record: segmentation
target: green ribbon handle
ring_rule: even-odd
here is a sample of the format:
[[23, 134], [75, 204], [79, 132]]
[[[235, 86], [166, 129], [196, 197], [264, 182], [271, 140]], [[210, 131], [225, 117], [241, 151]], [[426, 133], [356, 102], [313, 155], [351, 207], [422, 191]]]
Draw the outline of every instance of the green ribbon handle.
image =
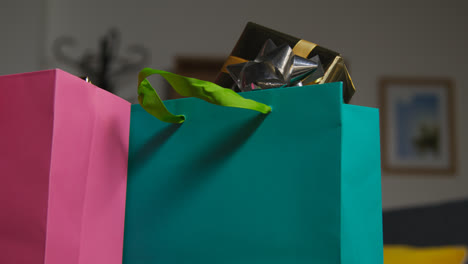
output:
[[195, 97], [220, 106], [243, 108], [252, 110], [267, 114], [271, 111], [271, 107], [267, 105], [248, 99], [242, 97], [231, 89], [227, 89], [210, 82], [182, 76], [168, 72], [149, 68], [145, 68], [139, 73], [138, 80], [138, 100], [141, 106], [149, 113], [162, 121], [170, 123], [182, 123], [186, 120], [184, 115], [175, 115], [169, 112], [160, 98], [147, 79], [150, 75], [159, 74], [167, 80], [176, 92], [183, 96], [190, 97]]

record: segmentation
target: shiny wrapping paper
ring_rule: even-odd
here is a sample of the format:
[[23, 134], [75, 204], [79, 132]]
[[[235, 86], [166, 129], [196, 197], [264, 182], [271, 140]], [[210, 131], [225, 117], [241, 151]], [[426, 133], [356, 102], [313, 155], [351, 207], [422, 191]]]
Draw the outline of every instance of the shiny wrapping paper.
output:
[[355, 91], [354, 86], [342, 58], [339, 53], [325, 48], [312, 43], [277, 31], [251, 22], [248, 22], [244, 30], [226, 62], [217, 77], [215, 83], [223, 87], [230, 88], [236, 87], [236, 84], [229, 74], [226, 67], [229, 65], [251, 61], [255, 59], [265, 42], [270, 38], [277, 46], [286, 44], [293, 48], [295, 54], [305, 58], [312, 58], [318, 54], [321, 63], [325, 72], [324, 76], [314, 83], [343, 82], [343, 94], [344, 102], [348, 103], [352, 97]]
[[322, 67], [318, 56], [308, 59], [295, 55], [293, 50], [289, 45], [285, 44], [277, 47], [270, 38], [262, 48], [255, 60], [237, 64], [228, 65], [226, 68], [232, 78], [236, 83], [238, 88], [242, 91], [247, 91], [259, 89], [280, 88], [290, 86], [303, 86], [303, 83], [315, 82], [324, 75]]

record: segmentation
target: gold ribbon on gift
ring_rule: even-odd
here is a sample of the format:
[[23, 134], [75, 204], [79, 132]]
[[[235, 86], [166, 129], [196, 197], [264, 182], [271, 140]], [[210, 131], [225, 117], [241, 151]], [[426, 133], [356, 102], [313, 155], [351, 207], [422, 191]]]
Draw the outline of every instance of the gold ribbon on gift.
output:
[[[331, 82], [339, 81], [343, 81], [346, 88], [345, 93], [354, 94], [355, 88], [353, 84], [350, 76], [347, 69], [341, 56], [336, 56], [334, 60], [325, 73], [324, 76], [305, 84], [305, 85], [320, 84]], [[307, 58], [308, 56], [317, 45], [311, 42], [305, 40], [301, 40], [294, 46], [293, 50], [294, 54], [302, 57]]]
[[233, 56], [229, 56], [228, 58], [222, 67], [222, 72], [227, 73], [228, 73], [227, 68], [227, 66], [235, 64], [238, 64], [247, 62], [248, 61], [244, 59], [239, 57]]
[[[304, 40], [299, 40], [293, 48], [293, 53], [298, 56], [305, 58], [307, 58], [307, 57], [317, 45], [317, 44]], [[238, 64], [247, 62], [248, 61], [244, 59], [236, 56], [229, 56], [222, 68], [222, 72], [227, 73], [228, 73], [227, 68], [227, 66], [235, 64]]]
[[308, 56], [317, 45], [317, 44], [304, 40], [299, 40], [293, 48], [293, 53], [298, 56], [305, 58], [309, 57]]
[[321, 84], [325, 83], [332, 82], [342, 81], [344, 86], [344, 97], [349, 100], [356, 91], [354, 85], [344, 62], [343, 58], [340, 56], [336, 56], [334, 60], [325, 73], [324, 76], [319, 79], [315, 83]]

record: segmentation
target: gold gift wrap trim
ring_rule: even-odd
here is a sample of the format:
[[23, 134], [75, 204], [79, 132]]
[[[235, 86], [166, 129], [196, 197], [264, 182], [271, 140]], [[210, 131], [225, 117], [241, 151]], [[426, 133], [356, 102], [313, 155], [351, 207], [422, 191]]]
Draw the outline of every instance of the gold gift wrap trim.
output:
[[[334, 60], [322, 78], [318, 83], [320, 84], [332, 82], [343, 81], [345, 87], [351, 95], [355, 93], [355, 88], [351, 78], [347, 69], [341, 56], [336, 56]], [[313, 82], [309, 84], [315, 84], [318, 82]]]
[[227, 73], [228, 73], [227, 68], [227, 66], [235, 64], [238, 64], [247, 62], [248, 61], [244, 59], [239, 57], [233, 56], [229, 56], [228, 58], [222, 67], [222, 72]]
[[296, 45], [292, 48], [294, 54], [302, 57], [307, 58], [307, 57], [317, 45], [317, 44], [305, 40], [301, 40], [296, 43]]
[[336, 56], [334, 60], [322, 78], [322, 80], [318, 83], [322, 84], [328, 82], [332, 82], [330, 81], [335, 80], [339, 79], [340, 68], [340, 64], [344, 61], [343, 60], [341, 56]]

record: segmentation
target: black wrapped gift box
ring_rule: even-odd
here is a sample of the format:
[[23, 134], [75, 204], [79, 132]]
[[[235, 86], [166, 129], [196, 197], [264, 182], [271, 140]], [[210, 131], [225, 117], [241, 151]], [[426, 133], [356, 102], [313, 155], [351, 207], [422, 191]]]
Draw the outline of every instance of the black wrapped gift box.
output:
[[278, 46], [286, 43], [292, 48], [295, 54], [307, 58], [311, 58], [318, 54], [325, 72], [324, 76], [315, 83], [343, 82], [343, 96], [345, 104], [349, 102], [355, 91], [355, 89], [346, 67], [340, 54], [336, 52], [317, 45], [313, 43], [303, 40], [269, 28], [250, 22], [248, 22], [244, 30], [226, 62], [223, 66], [215, 81], [215, 83], [223, 87], [232, 88], [236, 85], [225, 68], [229, 65], [254, 60], [265, 42], [270, 39]]

